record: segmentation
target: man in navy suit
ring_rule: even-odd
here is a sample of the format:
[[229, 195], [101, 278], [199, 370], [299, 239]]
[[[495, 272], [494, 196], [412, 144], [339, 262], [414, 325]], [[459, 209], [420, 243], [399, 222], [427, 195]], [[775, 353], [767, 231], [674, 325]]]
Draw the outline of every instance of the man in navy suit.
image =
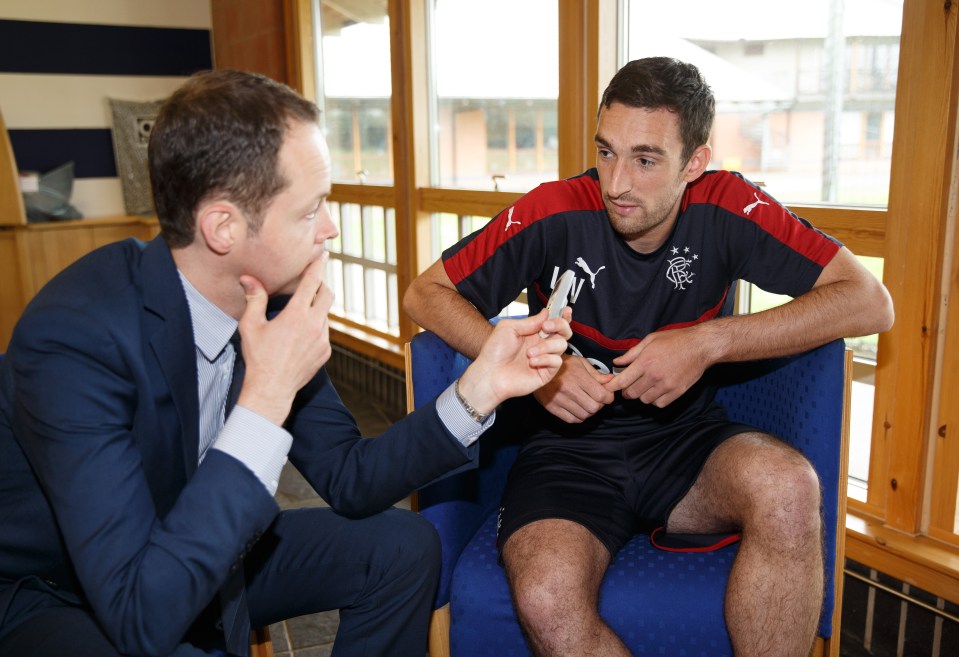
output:
[[[162, 237], [147, 244], [130, 240], [98, 249], [60, 274], [33, 299], [18, 325], [0, 370], [0, 655], [200, 655], [224, 646], [233, 655], [249, 651], [249, 628], [320, 610], [341, 609], [335, 655], [423, 655], [440, 551], [432, 528], [413, 513], [390, 508], [417, 487], [475, 460], [475, 443], [501, 401], [536, 389], [557, 373], [570, 331], [567, 318], [501, 322], [472, 367], [431, 405], [405, 418], [377, 439], [364, 440], [322, 368], [331, 354], [327, 316], [333, 296], [323, 281], [326, 266], [325, 241], [338, 235], [325, 204], [331, 187], [330, 157], [314, 106], [287, 88], [260, 76], [223, 70], [194, 76], [164, 104], [152, 133], [148, 162]], [[280, 512], [273, 497], [287, 457], [332, 508]]]

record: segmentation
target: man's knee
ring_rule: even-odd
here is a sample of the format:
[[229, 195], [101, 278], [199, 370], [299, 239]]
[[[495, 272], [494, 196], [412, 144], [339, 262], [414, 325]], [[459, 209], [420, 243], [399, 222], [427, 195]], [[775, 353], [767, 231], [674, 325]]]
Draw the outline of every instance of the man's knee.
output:
[[571, 614], [590, 614], [595, 608], [599, 585], [609, 561], [609, 554], [599, 541], [585, 528], [575, 523], [561, 520], [547, 520], [528, 525], [511, 536], [504, 545], [503, 558], [515, 607], [519, 616], [528, 625], [544, 627]]
[[571, 602], [571, 587], [566, 569], [562, 568], [538, 569], [534, 572], [527, 571], [521, 574], [515, 574], [509, 577], [511, 593], [518, 616], [528, 624], [540, 627], [551, 620], [556, 620], [562, 618]]
[[821, 505], [822, 497], [821, 484], [817, 473], [807, 459], [799, 453], [790, 455], [778, 464], [771, 476], [765, 479], [757, 496], [757, 512], [752, 521], [766, 526], [778, 535], [787, 543], [794, 541], [799, 544], [804, 544], [812, 537], [817, 537], [821, 531]]
[[419, 514], [399, 509], [393, 509], [385, 513], [386, 526], [378, 539], [390, 563], [398, 570], [413, 569], [431, 573], [437, 576], [440, 568], [441, 546], [438, 535], [433, 525]]

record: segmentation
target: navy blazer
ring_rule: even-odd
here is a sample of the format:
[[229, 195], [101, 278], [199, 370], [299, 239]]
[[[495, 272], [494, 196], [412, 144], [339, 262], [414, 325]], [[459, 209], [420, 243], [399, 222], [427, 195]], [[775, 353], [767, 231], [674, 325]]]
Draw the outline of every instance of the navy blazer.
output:
[[[187, 302], [170, 251], [159, 237], [147, 245], [134, 239], [106, 246], [84, 257], [52, 280], [28, 306], [16, 328], [0, 372], [0, 637], [15, 621], [15, 610], [28, 605], [88, 604], [121, 652], [150, 653], [172, 650], [224, 582], [230, 568], [280, 512], [275, 501], [249, 469], [229, 455], [212, 449], [198, 468], [198, 403], [195, 347]], [[432, 405], [394, 425], [378, 440], [362, 440], [353, 417], [342, 403], [323, 369], [298, 395], [286, 427], [294, 437], [289, 459], [327, 503], [341, 514], [358, 517], [384, 510], [430, 480], [475, 461], [476, 448], [464, 449], [446, 430]]]

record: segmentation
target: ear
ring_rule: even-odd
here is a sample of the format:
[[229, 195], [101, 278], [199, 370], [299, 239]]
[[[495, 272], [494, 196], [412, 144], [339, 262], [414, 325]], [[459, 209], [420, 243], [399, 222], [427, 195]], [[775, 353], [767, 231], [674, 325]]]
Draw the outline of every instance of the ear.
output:
[[686, 167], [686, 173], [684, 177], [686, 182], [691, 182], [699, 178], [708, 167], [711, 157], [711, 148], [707, 143], [696, 148], [690, 157]]
[[228, 254], [233, 248], [240, 236], [240, 231], [245, 230], [246, 224], [237, 207], [230, 202], [221, 200], [201, 204], [197, 211], [197, 220], [198, 232], [204, 243], [211, 251], [220, 255]]

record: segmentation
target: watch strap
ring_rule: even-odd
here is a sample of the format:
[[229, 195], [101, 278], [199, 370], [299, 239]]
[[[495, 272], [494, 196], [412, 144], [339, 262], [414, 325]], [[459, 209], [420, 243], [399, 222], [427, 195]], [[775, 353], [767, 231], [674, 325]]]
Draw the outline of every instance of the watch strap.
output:
[[454, 391], [456, 398], [470, 417], [482, 425], [485, 421], [490, 417], [491, 413], [482, 414], [478, 411], [464, 398], [459, 389], [459, 379], [457, 379], [454, 384]]

